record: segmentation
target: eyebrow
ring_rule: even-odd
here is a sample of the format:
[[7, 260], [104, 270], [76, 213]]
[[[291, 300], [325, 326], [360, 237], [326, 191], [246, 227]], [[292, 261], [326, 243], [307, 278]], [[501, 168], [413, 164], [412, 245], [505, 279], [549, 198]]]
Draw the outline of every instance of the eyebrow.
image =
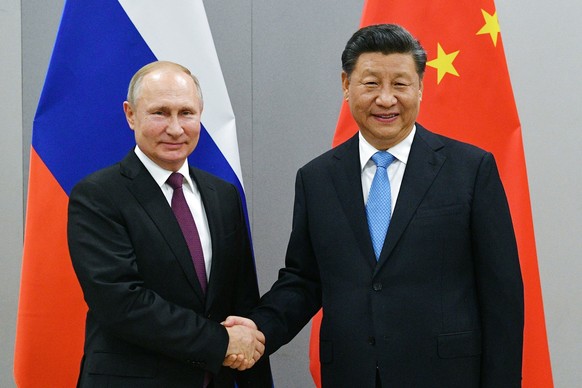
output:
[[[165, 104], [161, 104], [163, 105], [155, 105], [148, 108], [148, 111], [169, 110], [173, 109], [173, 108]], [[198, 110], [195, 103], [190, 105], [182, 105], [177, 109], [180, 111], [187, 110], [192, 111], [196, 111]]]

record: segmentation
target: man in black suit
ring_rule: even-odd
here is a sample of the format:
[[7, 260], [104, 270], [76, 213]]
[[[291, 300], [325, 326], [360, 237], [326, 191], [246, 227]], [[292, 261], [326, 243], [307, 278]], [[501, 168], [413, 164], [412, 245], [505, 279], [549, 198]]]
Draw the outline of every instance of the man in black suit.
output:
[[[342, 56], [342, 82], [344, 94], [360, 132], [345, 143], [315, 159], [299, 170], [297, 174], [293, 223], [285, 264], [277, 281], [248, 319], [230, 317], [225, 324], [238, 323], [260, 328], [266, 338], [266, 354], [270, 354], [292, 339], [317, 311], [323, 306], [323, 318], [320, 331], [320, 354], [322, 387], [461, 387], [519, 387], [521, 378], [523, 327], [523, 290], [516, 244], [508, 204], [492, 154], [472, 146], [432, 133], [416, 122], [422, 97], [426, 52], [409, 32], [396, 25], [377, 25], [360, 29], [349, 40]], [[385, 167], [375, 157], [388, 154], [393, 161]], [[381, 196], [376, 188], [376, 179], [388, 187]], [[385, 228], [376, 233], [379, 223]]]
[[[258, 303], [259, 293], [241, 200], [234, 186], [203, 171], [188, 166], [187, 159], [198, 143], [203, 102], [198, 80], [187, 69], [171, 62], [155, 62], [140, 69], [132, 79], [124, 109], [128, 124], [135, 133], [136, 147], [119, 163], [90, 175], [75, 186], [70, 196], [68, 230], [69, 247], [73, 265], [88, 305], [84, 352], [79, 379], [79, 387], [197, 387], [232, 388], [235, 380], [239, 387], [272, 387], [268, 358], [261, 359], [252, 370], [241, 372], [222, 366], [228, 354], [244, 369], [255, 364], [264, 351], [264, 338], [261, 332], [240, 326], [226, 328], [220, 324], [229, 314], [246, 314]], [[182, 211], [178, 217], [174, 213], [174, 199], [178, 192], [182, 192]], [[180, 218], [185, 215], [193, 227], [183, 233]], [[171, 186], [169, 176], [177, 176], [178, 184]]]

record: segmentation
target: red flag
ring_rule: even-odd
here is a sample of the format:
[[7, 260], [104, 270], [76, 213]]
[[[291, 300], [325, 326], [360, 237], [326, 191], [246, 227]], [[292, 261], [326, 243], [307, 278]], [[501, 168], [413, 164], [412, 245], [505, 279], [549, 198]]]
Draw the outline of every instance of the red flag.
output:
[[81, 290], [71, 266], [67, 247], [66, 218], [68, 199], [67, 195], [35, 150], [31, 148], [29, 183], [19, 308], [14, 365], [15, 380], [19, 387], [30, 387], [39, 386], [43, 382], [52, 386], [67, 387], [75, 387], [82, 354], [84, 333], [84, 319], [87, 308], [84, 302]]
[[[419, 0], [415, 2], [400, 0], [366, 0], [364, 7], [361, 27], [381, 23], [399, 24], [411, 32], [421, 43], [427, 52], [427, 67], [424, 79], [424, 89], [418, 122], [437, 133], [476, 145], [494, 153], [509, 202], [517, 240], [525, 291], [525, 318], [523, 376], [523, 387], [553, 387], [536, 251], [528, 185], [520, 124], [508, 73], [494, 0], [477, 0], [461, 2], [442, 0]], [[345, 101], [342, 106], [333, 143], [335, 147], [358, 131]], [[310, 369], [316, 385], [320, 388], [319, 347], [319, 324], [321, 319], [319, 315], [313, 320], [310, 349]]]

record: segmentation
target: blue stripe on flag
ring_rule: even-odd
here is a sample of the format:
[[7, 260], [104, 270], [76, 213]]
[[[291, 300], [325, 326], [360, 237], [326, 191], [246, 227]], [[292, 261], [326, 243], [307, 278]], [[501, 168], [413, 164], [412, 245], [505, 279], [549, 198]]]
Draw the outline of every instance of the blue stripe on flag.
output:
[[34, 122], [32, 143], [35, 149], [67, 194], [78, 180], [92, 172], [121, 160], [134, 144], [133, 132], [129, 129], [123, 111], [122, 104], [125, 99], [129, 82], [132, 76], [140, 67], [156, 59], [118, 2], [109, 0], [66, 1], [61, 23], [46, 79]]
[[[241, 197], [245, 215], [248, 225], [248, 217], [245, 193], [243, 188], [236, 174], [208, 132], [202, 124], [199, 142], [193, 153], [189, 156], [189, 164], [211, 173], [235, 185], [237, 188]], [[203, 113], [202, 118], [205, 118]]]
[[[131, 76], [142, 66], [157, 60], [117, 0], [87, 0], [83, 1], [67, 1], [65, 7], [55, 46], [34, 122], [32, 145], [68, 195], [77, 181], [90, 173], [119, 161], [135, 144], [133, 133], [128, 127], [122, 108]], [[200, 142], [189, 160], [191, 164], [216, 175], [234, 184], [244, 198], [243, 188], [234, 171], [206, 130], [202, 128]]]

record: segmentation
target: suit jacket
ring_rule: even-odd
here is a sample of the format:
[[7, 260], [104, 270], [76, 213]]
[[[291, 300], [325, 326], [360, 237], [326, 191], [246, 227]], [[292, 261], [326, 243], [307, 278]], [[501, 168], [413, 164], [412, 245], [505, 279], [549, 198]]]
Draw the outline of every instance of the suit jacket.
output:
[[207, 215], [212, 242], [213, 256], [209, 282], [205, 296], [198, 281], [188, 248], [178, 223], [161, 190], [132, 150], [120, 163], [92, 174], [76, 185], [70, 194], [68, 232], [69, 247], [73, 265], [89, 308], [86, 320], [86, 336], [79, 385], [85, 387], [202, 387], [205, 372], [213, 374], [214, 387], [232, 387], [235, 379], [241, 387], [272, 387], [268, 358], [248, 372], [238, 373], [222, 366], [228, 343], [228, 333], [219, 323], [230, 314], [245, 315], [258, 301], [259, 295], [256, 277], [242, 206], [236, 187], [199, 169], [191, 168], [190, 173], [199, 188]]
[[286, 265], [272, 289], [262, 298], [260, 307], [250, 315], [266, 336], [267, 353], [271, 353], [291, 339], [322, 305], [323, 317], [320, 332], [320, 356], [323, 387], [374, 387], [377, 368], [384, 387], [520, 387], [521, 371], [523, 319], [523, 290], [515, 238], [506, 197], [492, 155], [475, 147], [434, 134], [418, 125], [387, 236], [378, 263], [375, 258], [368, 227], [362, 191], [358, 136], [317, 158], [299, 170], [297, 176], [292, 230], [286, 257]]

